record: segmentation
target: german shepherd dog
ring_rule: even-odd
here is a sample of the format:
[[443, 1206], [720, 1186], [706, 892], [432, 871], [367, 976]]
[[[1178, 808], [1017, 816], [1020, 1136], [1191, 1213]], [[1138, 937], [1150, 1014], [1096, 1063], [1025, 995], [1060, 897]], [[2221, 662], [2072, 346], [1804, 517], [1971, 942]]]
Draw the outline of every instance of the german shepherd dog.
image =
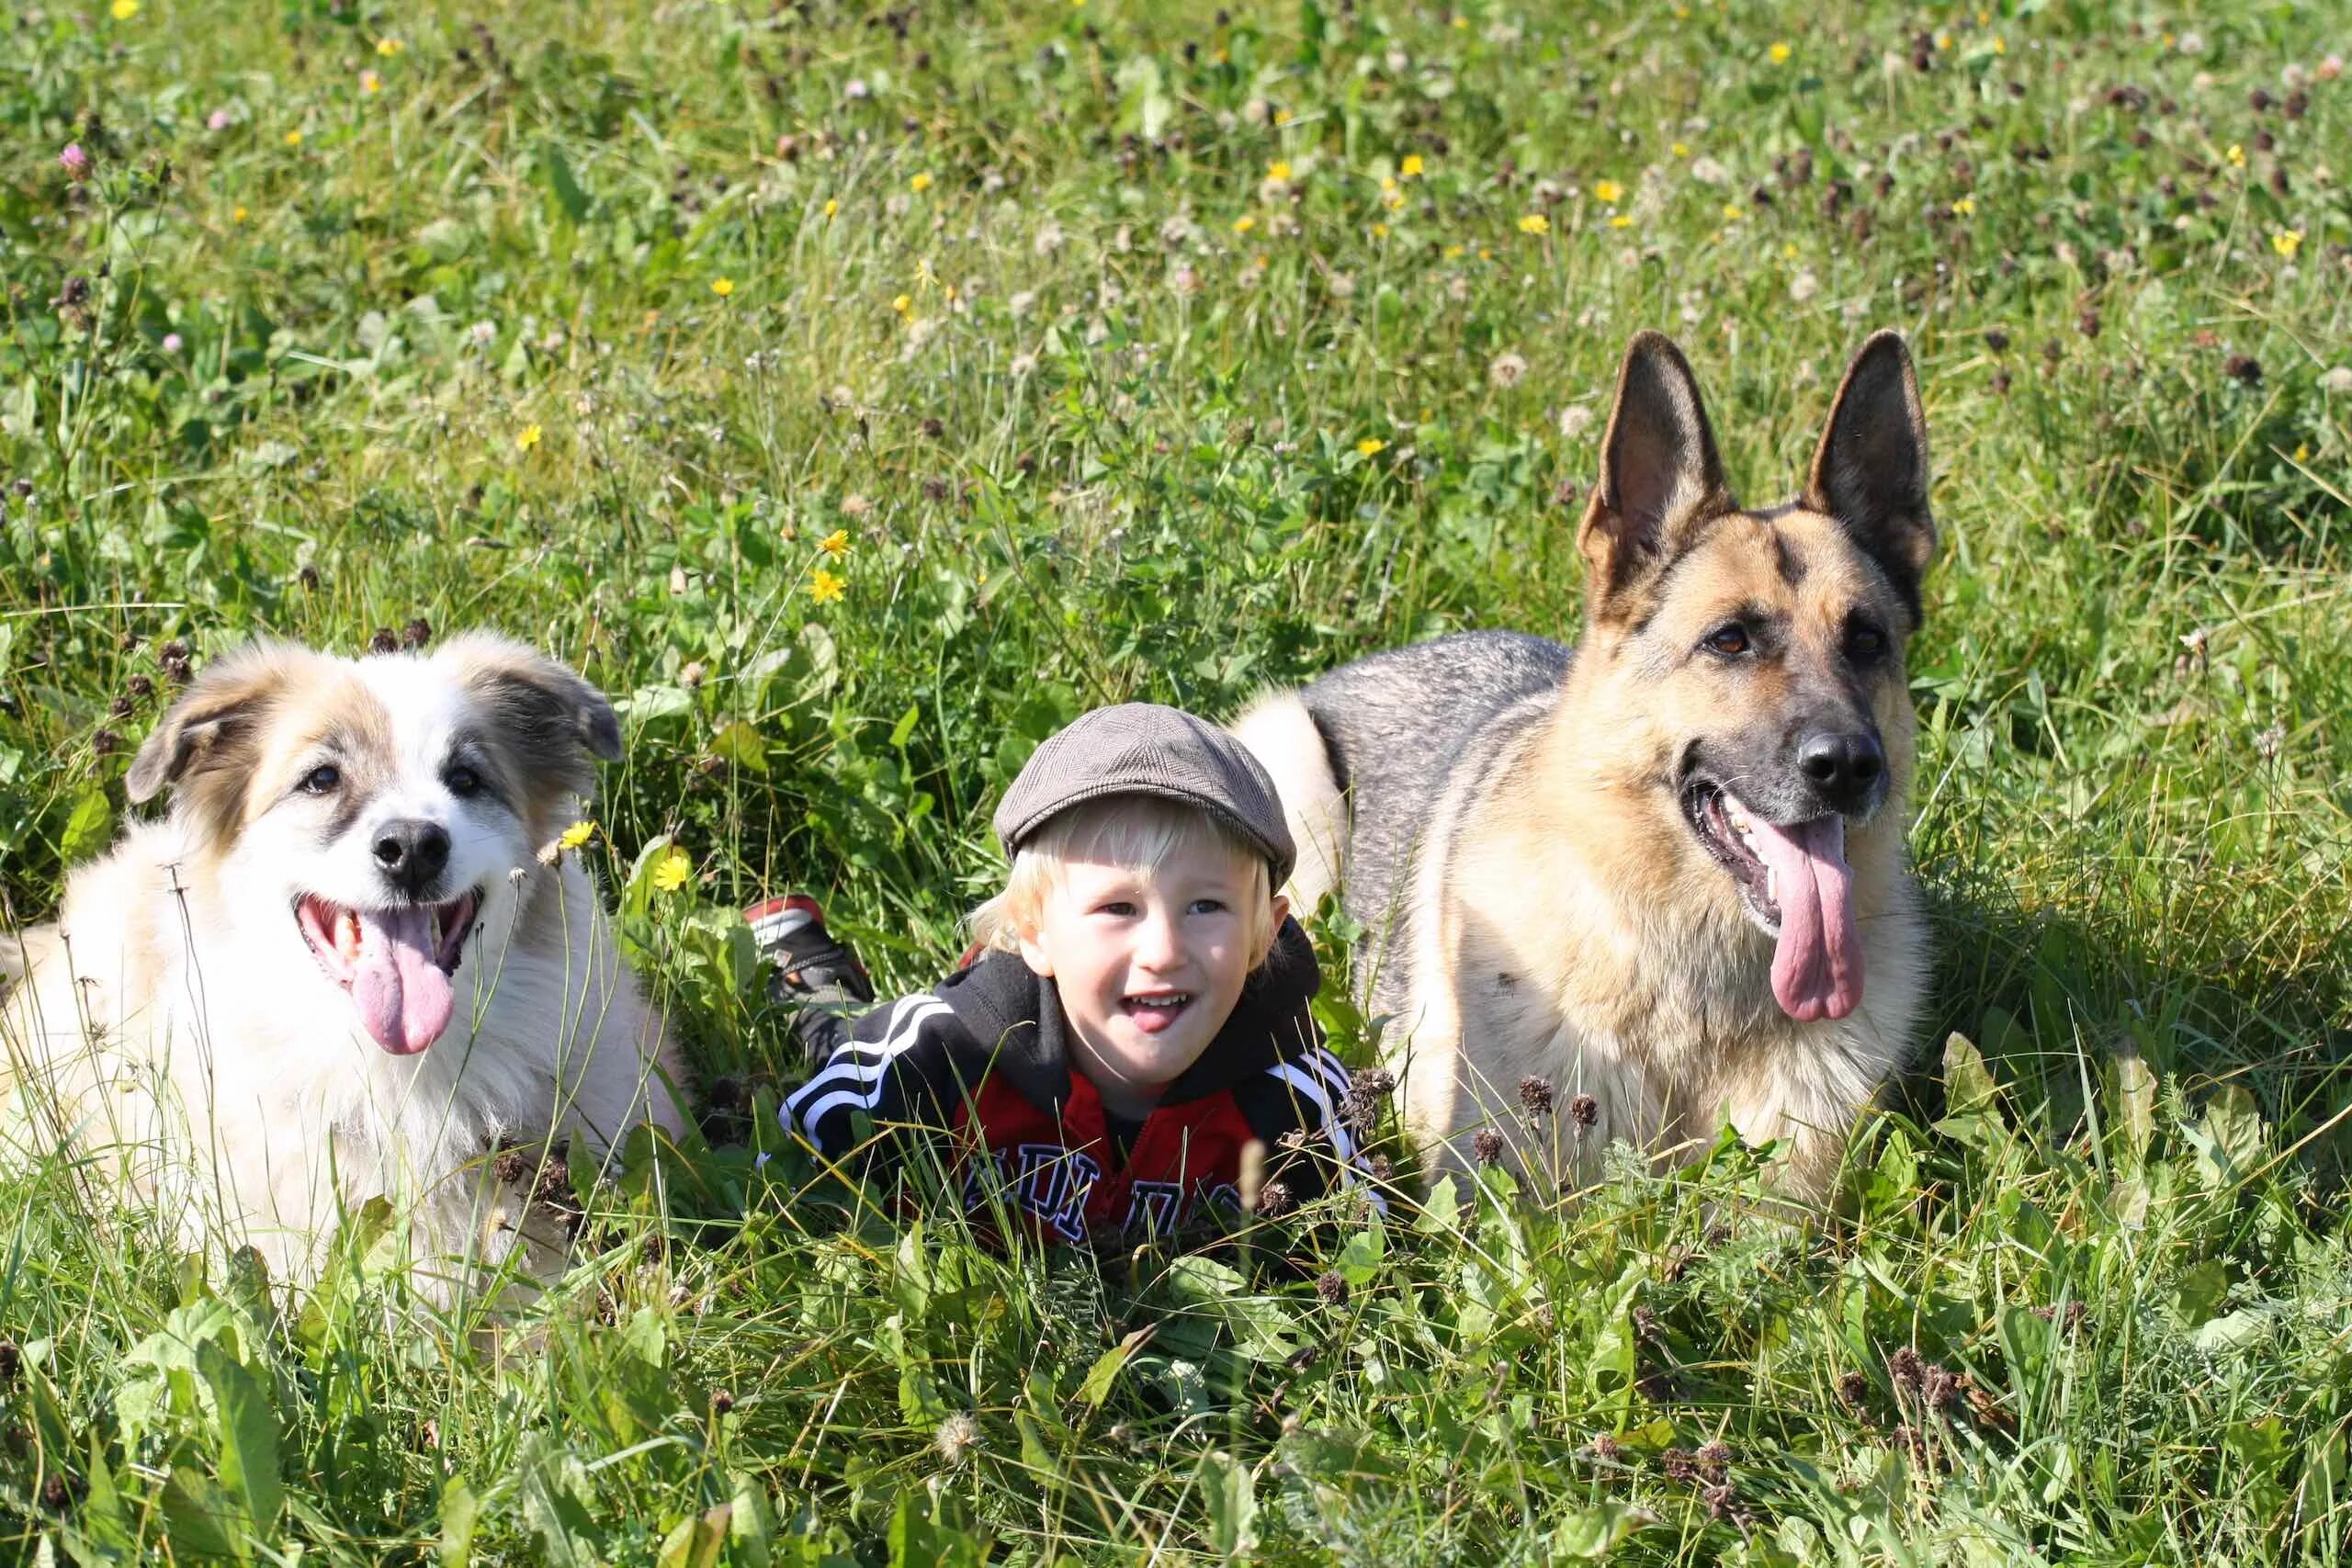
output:
[[[1904, 838], [1915, 739], [1903, 652], [1921, 616], [1921, 579], [1935, 549], [1925, 425], [1910, 357], [1899, 334], [1883, 330], [1864, 344], [1839, 388], [1801, 495], [1786, 506], [1744, 510], [1731, 494], [1692, 370], [1668, 337], [1644, 332], [1628, 347], [1578, 547], [1588, 570], [1582, 646], [1495, 630], [1462, 634], [1371, 657], [1255, 704], [1234, 727], [1275, 776], [1302, 857], [1290, 891], [1306, 909], [1334, 887], [1366, 933], [1357, 961], [1368, 1008], [1385, 1016], [1405, 1120], [1432, 1164], [1465, 1165], [1482, 1126], [1504, 1134], [1516, 1162], [1570, 1172], [1617, 1136], [1666, 1159], [1703, 1152], [1725, 1121], [1750, 1143], [1777, 1142], [1779, 1187], [1806, 1200], [1826, 1194], [1853, 1123], [1905, 1057], [1928, 972], [1927, 933]], [[1553, 1086], [1558, 1111], [1550, 1120], [1520, 1111], [1526, 1077]]]

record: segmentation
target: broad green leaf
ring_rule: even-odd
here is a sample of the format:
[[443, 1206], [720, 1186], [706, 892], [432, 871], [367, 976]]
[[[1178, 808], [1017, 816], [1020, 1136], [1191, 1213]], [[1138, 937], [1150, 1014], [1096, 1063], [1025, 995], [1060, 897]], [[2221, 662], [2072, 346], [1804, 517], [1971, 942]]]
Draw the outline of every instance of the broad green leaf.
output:
[[280, 1472], [279, 1425], [271, 1399], [258, 1379], [213, 1341], [198, 1346], [198, 1369], [213, 1393], [220, 1443], [220, 1479], [241, 1504], [256, 1532], [266, 1536], [274, 1529], [286, 1496]]

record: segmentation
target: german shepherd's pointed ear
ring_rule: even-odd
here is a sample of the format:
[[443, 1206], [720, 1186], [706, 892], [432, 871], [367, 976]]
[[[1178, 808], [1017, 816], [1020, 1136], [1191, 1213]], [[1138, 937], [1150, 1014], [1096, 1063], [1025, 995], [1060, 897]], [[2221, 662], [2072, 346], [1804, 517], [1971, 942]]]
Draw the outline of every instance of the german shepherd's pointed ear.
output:
[[252, 760], [261, 722], [301, 660], [316, 657], [293, 645], [258, 640], [211, 661], [189, 690], [175, 703], [140, 749], [126, 777], [126, 795], [134, 803], [145, 803], [168, 784], [186, 790], [206, 775], [229, 773], [229, 794], [241, 795], [244, 781], [242, 766]]
[[1600, 478], [1578, 533], [1578, 547], [1588, 565], [1588, 612], [1596, 622], [1621, 616], [1634, 590], [1682, 552], [1708, 521], [1736, 509], [1695, 378], [1680, 350], [1661, 333], [1645, 329], [1629, 344], [1602, 448]]
[[1838, 522], [1879, 565], [1905, 604], [1915, 629], [1922, 618], [1920, 583], [1938, 543], [1928, 499], [1929, 460], [1924, 415], [1910, 356], [1899, 333], [1883, 328], [1870, 337], [1852, 361], [1834, 401], [1802, 500], [1804, 505]]

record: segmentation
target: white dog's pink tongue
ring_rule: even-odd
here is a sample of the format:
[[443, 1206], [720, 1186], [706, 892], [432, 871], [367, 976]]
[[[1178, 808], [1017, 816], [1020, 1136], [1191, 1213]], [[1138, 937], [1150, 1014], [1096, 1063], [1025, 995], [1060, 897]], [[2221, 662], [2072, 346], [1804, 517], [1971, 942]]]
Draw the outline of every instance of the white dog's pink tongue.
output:
[[358, 911], [359, 948], [352, 965], [350, 993], [364, 1026], [381, 1047], [395, 1055], [415, 1054], [431, 1045], [447, 1026], [455, 1008], [452, 982], [435, 959], [431, 908], [411, 908], [389, 912]]
[[1862, 955], [1850, 900], [1851, 872], [1844, 855], [1845, 819], [1833, 814], [1783, 830], [1756, 817], [1748, 827], [1749, 841], [1773, 874], [1781, 923], [1772, 966], [1773, 993], [1785, 1012], [1799, 1021], [1844, 1018], [1859, 1004], [1863, 987]]

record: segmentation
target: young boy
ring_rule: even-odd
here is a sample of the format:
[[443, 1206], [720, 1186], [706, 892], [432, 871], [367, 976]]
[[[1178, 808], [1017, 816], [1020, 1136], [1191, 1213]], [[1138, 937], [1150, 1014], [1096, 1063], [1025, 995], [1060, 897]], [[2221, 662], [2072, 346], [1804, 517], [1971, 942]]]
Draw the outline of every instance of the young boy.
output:
[[[1116, 1230], [1170, 1231], [1221, 1210], [1240, 1215], [1246, 1162], [1263, 1157], [1257, 1209], [1272, 1215], [1363, 1173], [1349, 1117], [1350, 1077], [1321, 1043], [1306, 1006], [1320, 984], [1312, 951], [1278, 893], [1295, 855], [1272, 782], [1254, 757], [1225, 732], [1173, 707], [1135, 703], [1091, 712], [1043, 744], [1006, 793], [994, 822], [1012, 865], [1005, 889], [974, 914], [979, 956], [937, 987], [847, 1020], [811, 1007], [799, 1027], [822, 1063], [782, 1109], [786, 1128], [830, 1159], [902, 1158], [928, 1131], [972, 1213], [999, 1201], [1066, 1242]], [[758, 908], [779, 964], [804, 992], [872, 996], [854, 956], [831, 938], [807, 903]]]

